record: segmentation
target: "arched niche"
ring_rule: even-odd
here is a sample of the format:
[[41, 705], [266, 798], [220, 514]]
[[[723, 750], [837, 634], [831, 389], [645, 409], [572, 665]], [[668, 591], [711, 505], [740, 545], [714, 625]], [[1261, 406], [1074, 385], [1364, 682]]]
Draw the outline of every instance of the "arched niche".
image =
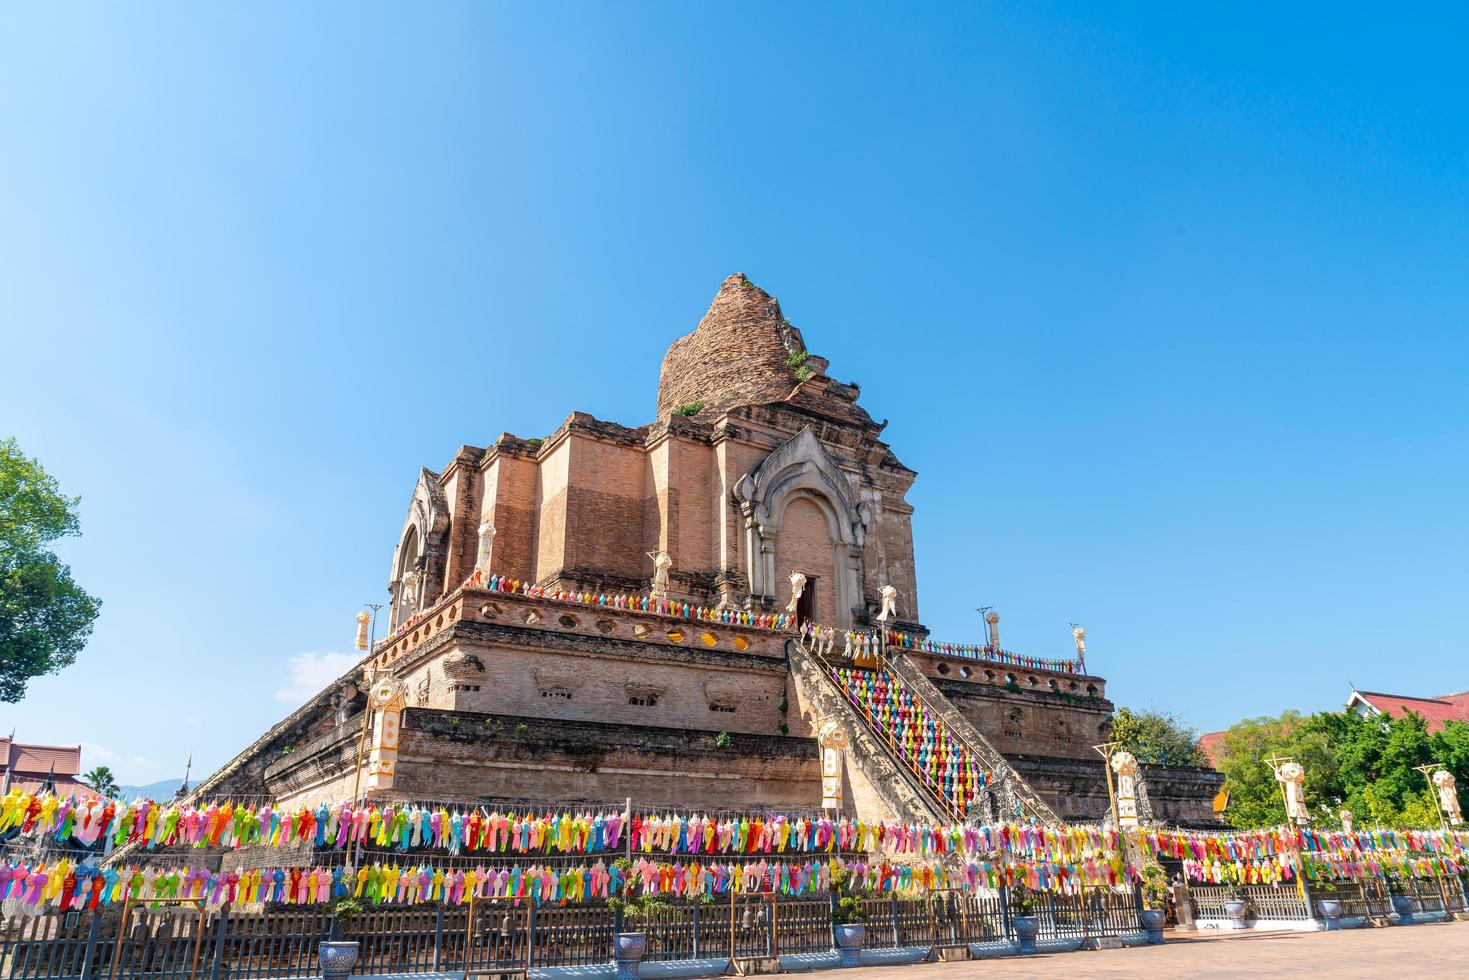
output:
[[393, 558], [389, 589], [392, 598], [393, 628], [436, 600], [442, 592], [450, 517], [447, 499], [435, 474], [424, 467], [416, 484]]
[[734, 494], [744, 520], [745, 541], [744, 558], [752, 596], [779, 607], [788, 599], [787, 570], [778, 568], [779, 536], [790, 505], [800, 499], [814, 504], [826, 518], [832, 555], [832, 581], [828, 585], [835, 599], [835, 622], [826, 625], [850, 627], [854, 608], [862, 607], [862, 557], [870, 514], [867, 504], [856, 499], [849, 480], [808, 426], [778, 447], [753, 470], [735, 483]]

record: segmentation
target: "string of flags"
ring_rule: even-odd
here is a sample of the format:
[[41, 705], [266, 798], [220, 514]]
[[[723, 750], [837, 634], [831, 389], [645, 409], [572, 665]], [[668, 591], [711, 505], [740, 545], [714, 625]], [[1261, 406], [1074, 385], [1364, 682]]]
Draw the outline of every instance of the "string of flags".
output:
[[304, 844], [321, 849], [344, 849], [352, 843], [402, 851], [436, 849], [452, 854], [578, 855], [620, 852], [667, 855], [725, 855], [803, 853], [883, 853], [900, 856], [997, 855], [1070, 861], [1095, 851], [1117, 852], [1121, 844], [1115, 830], [1076, 826], [1053, 827], [1018, 823], [931, 826], [779, 813], [716, 817], [690, 814], [607, 811], [543, 813], [438, 807], [399, 802], [283, 807], [232, 802], [188, 804], [33, 793], [15, 787], [0, 800], [0, 835], [10, 833], [108, 852], [128, 843], [149, 850], [174, 847], [238, 849], [245, 846], [288, 847]]
[[1084, 673], [1084, 669], [1078, 660], [1045, 659], [1019, 655], [992, 645], [962, 644], [935, 641], [916, 635], [890, 629], [887, 633], [887, 643], [891, 647], [969, 659], [981, 660], [1025, 668], [1077, 674]]
[[603, 861], [568, 868], [535, 865], [463, 868], [375, 863], [364, 867], [265, 867], [214, 871], [203, 868], [99, 868], [64, 860], [51, 864], [0, 863], [0, 901], [14, 901], [31, 910], [98, 908], [131, 900], [190, 898], [214, 906], [241, 901], [315, 906], [348, 896], [374, 905], [463, 904], [474, 898], [563, 905], [610, 897], [651, 895], [695, 899], [738, 894], [823, 895], [838, 870], [848, 871], [853, 889], [870, 894], [911, 894], [943, 889], [977, 890], [1024, 886], [1034, 890], [1073, 893], [1083, 887], [1115, 886], [1133, 880], [1131, 872], [1116, 855], [1093, 857], [1070, 863], [973, 861], [960, 865], [895, 863], [878, 859], [841, 859], [731, 863], [638, 859], [625, 865]]

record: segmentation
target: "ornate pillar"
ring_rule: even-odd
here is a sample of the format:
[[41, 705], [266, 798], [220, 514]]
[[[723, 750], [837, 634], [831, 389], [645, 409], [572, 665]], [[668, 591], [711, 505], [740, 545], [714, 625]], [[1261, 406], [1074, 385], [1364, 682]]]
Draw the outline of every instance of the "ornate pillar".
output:
[[1118, 777], [1117, 788], [1117, 811], [1119, 827], [1129, 829], [1139, 826], [1137, 783], [1139, 767], [1135, 756], [1125, 750], [1121, 750], [1112, 755], [1110, 761], [1111, 767]]
[[475, 569], [488, 571], [490, 567], [492, 545], [496, 530], [491, 521], [486, 520], [478, 527], [478, 534], [479, 542]]
[[829, 720], [822, 723], [818, 730], [818, 743], [821, 753], [822, 808], [827, 809], [842, 809], [844, 805], [844, 796], [842, 788], [842, 780], [844, 769], [844, 752], [848, 745], [847, 735], [839, 729], [837, 722]]
[[375, 712], [366, 786], [367, 791], [391, 788], [395, 778], [402, 711], [406, 703], [406, 683], [393, 675], [383, 675], [374, 680], [369, 693], [369, 706]]

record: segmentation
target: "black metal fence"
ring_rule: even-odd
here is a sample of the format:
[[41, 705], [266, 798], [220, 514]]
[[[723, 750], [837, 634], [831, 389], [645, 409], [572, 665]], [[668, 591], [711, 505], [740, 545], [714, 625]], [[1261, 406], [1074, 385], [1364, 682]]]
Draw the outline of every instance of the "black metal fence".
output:
[[[372, 909], [342, 926], [341, 938], [360, 943], [357, 973], [421, 973], [464, 970], [513, 971], [539, 967], [596, 965], [613, 959], [613, 937], [625, 927], [647, 933], [647, 960], [735, 959], [830, 951], [835, 947], [829, 899], [788, 900], [756, 895], [704, 904], [673, 904], [645, 922], [623, 924], [620, 915], [603, 905], [540, 907], [502, 900], [478, 901], [473, 906], [422, 906]], [[318, 976], [317, 947], [330, 934], [331, 917], [323, 910], [282, 907], [201, 911], [187, 906], [152, 908], [140, 905], [131, 910], [125, 935], [119, 908], [23, 916], [0, 923], [0, 977], [4, 980], [103, 980], [112, 976], [158, 980], [252, 980]], [[867, 948], [942, 946], [1013, 939], [1012, 919], [1004, 892], [987, 896], [952, 891], [917, 898], [875, 897], [863, 899]], [[1136, 892], [1090, 891], [1082, 896], [1048, 896], [1034, 913], [1041, 921], [1041, 937], [1113, 936], [1139, 930]]]

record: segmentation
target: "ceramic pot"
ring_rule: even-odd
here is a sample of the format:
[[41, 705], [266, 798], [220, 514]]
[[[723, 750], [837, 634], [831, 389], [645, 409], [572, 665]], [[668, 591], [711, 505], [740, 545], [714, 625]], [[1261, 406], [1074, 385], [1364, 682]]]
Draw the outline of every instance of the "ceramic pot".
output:
[[1146, 937], [1146, 941], [1150, 944], [1163, 944], [1165, 940], [1163, 930], [1166, 920], [1166, 915], [1165, 911], [1145, 909], [1140, 914], [1140, 922]]
[[1035, 940], [1039, 930], [1039, 919], [1032, 916], [1017, 916], [1012, 919], [1012, 926], [1017, 937], [1021, 954], [1031, 954], [1036, 952]]
[[1234, 929], [1247, 929], [1246, 917], [1247, 913], [1247, 903], [1243, 900], [1233, 900], [1224, 902], [1225, 908], [1231, 919]]
[[1331, 931], [1340, 930], [1341, 904], [1340, 900], [1319, 899], [1317, 905], [1327, 930]]
[[324, 941], [319, 944], [318, 960], [322, 970], [324, 980], [336, 980], [350, 976], [359, 955], [359, 942], [331, 941]]
[[618, 980], [640, 980], [640, 973], [641, 962], [646, 950], [647, 937], [645, 933], [639, 932], [617, 933], [614, 938], [614, 948]]
[[1414, 902], [1411, 897], [1402, 895], [1395, 895], [1390, 897], [1393, 909], [1402, 924], [1412, 924], [1414, 920]]
[[834, 929], [836, 942], [840, 957], [840, 965], [844, 967], [853, 967], [860, 966], [860, 953], [865, 940], [865, 923], [842, 923], [836, 924]]

